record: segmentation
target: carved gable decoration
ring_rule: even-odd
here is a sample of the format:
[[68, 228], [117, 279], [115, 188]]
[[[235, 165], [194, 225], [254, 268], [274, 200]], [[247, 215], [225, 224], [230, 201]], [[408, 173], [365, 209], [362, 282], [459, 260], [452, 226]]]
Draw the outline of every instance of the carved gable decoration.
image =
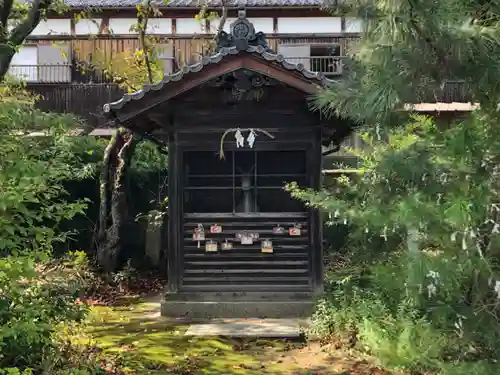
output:
[[238, 18], [230, 26], [230, 32], [229, 34], [224, 31], [220, 31], [217, 36], [217, 50], [224, 48], [236, 47], [237, 51], [244, 51], [250, 46], [261, 46], [265, 48], [265, 50], [269, 50], [267, 41], [263, 32], [256, 33], [254, 26], [246, 17], [246, 12], [243, 8], [238, 11]]

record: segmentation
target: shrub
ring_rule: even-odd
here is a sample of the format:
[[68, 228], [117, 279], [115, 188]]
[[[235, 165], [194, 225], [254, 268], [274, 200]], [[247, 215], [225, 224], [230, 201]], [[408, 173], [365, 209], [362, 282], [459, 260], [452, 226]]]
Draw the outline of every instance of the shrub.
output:
[[34, 257], [30, 255], [22, 256], [8, 256], [0, 259], [0, 368], [10, 366], [22, 368], [40, 368], [44, 366], [44, 361], [51, 358], [57, 350], [54, 334], [61, 323], [72, 321], [79, 321], [83, 319], [87, 310], [86, 305], [74, 303], [82, 286], [78, 279], [66, 277], [65, 282], [58, 278], [58, 273], [53, 270], [47, 272], [46, 266], [36, 263]]
[[[72, 201], [64, 187], [64, 181], [85, 177], [92, 169], [72, 152], [75, 137], [67, 137], [72, 127], [78, 126], [77, 119], [70, 116], [42, 112], [34, 108], [34, 98], [20, 85], [7, 84], [0, 87], [0, 189], [0, 365], [4, 372], [25, 374], [31, 369], [42, 371], [57, 351], [54, 334], [59, 324], [69, 321], [79, 321], [85, 316], [86, 306], [74, 304], [83, 284], [83, 280], [77, 272], [73, 275], [61, 274], [61, 266], [49, 261], [55, 242], [65, 242], [68, 233], [59, 228], [62, 222], [84, 212], [86, 205], [84, 201]], [[67, 259], [78, 271], [86, 261], [81, 254], [73, 254], [73, 259]], [[48, 137], [31, 137], [25, 135], [35, 131], [45, 132]]]
[[331, 218], [330, 226], [349, 223], [350, 235], [345, 247], [341, 264], [333, 264], [327, 276], [327, 295], [319, 304], [314, 319], [316, 331], [323, 334], [344, 333], [354, 334], [358, 346], [372, 353], [386, 367], [418, 371], [432, 370], [450, 374], [450, 364], [480, 374], [488, 374], [489, 364], [500, 359], [500, 276], [498, 265], [500, 223], [496, 205], [498, 170], [495, 154], [500, 140], [495, 122], [484, 116], [477, 115], [466, 121], [454, 123], [449, 129], [439, 129], [428, 117], [416, 116], [407, 126], [388, 132], [385, 143], [368, 134], [364, 136], [370, 150], [358, 152], [363, 167], [356, 178], [340, 177], [337, 182], [335, 194], [327, 190], [317, 192], [300, 190], [294, 184], [287, 186], [293, 195], [326, 212]]

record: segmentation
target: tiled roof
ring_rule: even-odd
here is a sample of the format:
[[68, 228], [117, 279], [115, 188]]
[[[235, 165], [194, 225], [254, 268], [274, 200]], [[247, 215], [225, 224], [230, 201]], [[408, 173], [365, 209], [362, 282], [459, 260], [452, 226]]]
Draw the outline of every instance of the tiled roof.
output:
[[[254, 8], [293, 7], [316, 8], [320, 7], [324, 4], [324, 0], [228, 0], [225, 5], [230, 8], [243, 7]], [[66, 4], [73, 7], [89, 7], [112, 8], [125, 8], [134, 7], [142, 2], [142, 0], [65, 0]], [[221, 0], [169, 0], [166, 4], [160, 0], [152, 0], [152, 5], [176, 8], [198, 8], [202, 5], [210, 7], [219, 7], [223, 4]]]
[[134, 93], [124, 95], [120, 100], [110, 103], [104, 105], [103, 109], [105, 113], [109, 113], [115, 110], [119, 110], [132, 100], [140, 100], [150, 91], [156, 91], [162, 89], [164, 85], [170, 82], [175, 82], [180, 80], [187, 74], [199, 72], [206, 66], [210, 64], [217, 64], [227, 56], [245, 52], [259, 55], [267, 61], [277, 62], [290, 71], [298, 71], [306, 78], [323, 85], [327, 85], [335, 82], [325, 77], [323, 73], [312, 72], [304, 68], [303, 64], [299, 63], [297, 64], [287, 61], [284, 56], [280, 54], [276, 54], [261, 46], [249, 46], [245, 51], [241, 51], [234, 46], [226, 48], [221, 48], [219, 52], [213, 55], [202, 57], [201, 61], [191, 65], [187, 65], [177, 72], [167, 75], [164, 79], [156, 83], [144, 85], [142, 89]]

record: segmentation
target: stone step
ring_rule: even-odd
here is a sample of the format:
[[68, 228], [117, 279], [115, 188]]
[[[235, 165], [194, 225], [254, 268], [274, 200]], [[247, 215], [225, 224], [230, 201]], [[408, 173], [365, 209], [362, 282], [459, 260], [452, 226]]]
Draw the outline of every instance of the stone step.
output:
[[197, 336], [212, 337], [216, 336], [235, 337], [270, 338], [295, 339], [301, 337], [307, 323], [296, 319], [220, 319], [202, 324], [194, 324], [189, 327], [185, 334], [187, 336]]
[[161, 315], [165, 317], [174, 318], [204, 319], [225, 318], [307, 318], [311, 316], [314, 309], [314, 303], [311, 298], [310, 300], [294, 301], [286, 300], [264, 301], [190, 301], [168, 300], [162, 302], [161, 307]]
[[268, 301], [272, 302], [279, 301], [311, 301], [314, 297], [313, 292], [231, 292], [182, 292], [174, 295], [166, 295], [164, 300], [189, 301], [223, 302], [221, 301], [234, 302], [240, 301], [247, 302], [257, 302]]

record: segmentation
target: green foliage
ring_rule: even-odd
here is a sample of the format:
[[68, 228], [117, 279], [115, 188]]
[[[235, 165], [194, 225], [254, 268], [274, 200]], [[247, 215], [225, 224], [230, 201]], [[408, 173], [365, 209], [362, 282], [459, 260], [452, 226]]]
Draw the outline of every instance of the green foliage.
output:
[[[500, 357], [500, 319], [500, 284], [498, 223], [496, 212], [498, 172], [496, 153], [500, 137], [489, 117], [478, 113], [467, 120], [454, 122], [450, 127], [439, 127], [428, 117], [414, 116], [408, 124], [386, 132], [381, 139], [364, 134], [370, 149], [358, 152], [362, 171], [354, 177], [339, 177], [334, 189], [321, 191], [301, 190], [291, 183], [288, 187], [293, 196], [329, 213], [330, 225], [349, 224], [350, 233], [343, 264], [332, 265], [329, 276], [328, 297], [320, 304], [315, 317], [318, 333], [347, 332], [356, 337], [361, 347], [371, 351], [385, 366], [410, 370], [446, 370], [449, 361], [456, 361], [456, 367], [472, 359], [482, 358], [485, 362]], [[417, 251], [412, 250], [410, 232], [416, 228], [419, 234]]]
[[[0, 92], [0, 97], [4, 99], [0, 105], [0, 141], [2, 145], [0, 152], [0, 222], [0, 253], [4, 254], [23, 251], [27, 249], [43, 251], [49, 249], [53, 241], [64, 241], [66, 235], [55, 230], [61, 221], [71, 219], [75, 214], [82, 213], [85, 207], [84, 202], [71, 202], [64, 200], [66, 193], [62, 184], [63, 181], [86, 177], [90, 169], [75, 158], [71, 146], [75, 138], [68, 135], [69, 130], [77, 126], [76, 120], [69, 116], [41, 112], [33, 108], [32, 98], [19, 87], [15, 88], [9, 87]], [[24, 136], [33, 132], [49, 135], [45, 137]]]
[[347, 62], [349, 74], [346, 80], [342, 80], [320, 95], [317, 105], [327, 111], [363, 121], [367, 119], [384, 122], [396, 117], [393, 111], [407, 103], [415, 103], [432, 100], [441, 89], [445, 79], [460, 80], [467, 82], [474, 102], [480, 102], [483, 108], [496, 108], [500, 89], [497, 78], [500, 65], [498, 58], [500, 50], [500, 1], [447, 0], [443, 1], [425, 0], [418, 1], [410, 0], [381, 1], [359, 0], [342, 1], [340, 6], [332, 8], [332, 12], [349, 17], [358, 17], [364, 20], [364, 31], [362, 40], [352, 52]]
[[[339, 177], [333, 187], [317, 192], [299, 190], [296, 185], [287, 186], [293, 195], [326, 212], [332, 225], [349, 225], [350, 234], [341, 262], [330, 266], [327, 297], [320, 305], [315, 318], [317, 329], [323, 333], [347, 332], [359, 346], [371, 352], [387, 367], [446, 374], [492, 374], [496, 363], [500, 358], [500, 272], [498, 263], [500, 218], [498, 205], [500, 139], [497, 108], [500, 99], [498, 82], [500, 42], [500, 3], [464, 0], [382, 1], [353, 0], [343, 2], [331, 12], [363, 18], [364, 24], [363, 36], [347, 60], [349, 75], [318, 94], [315, 105], [328, 113], [351, 119], [362, 128], [362, 135], [368, 146], [363, 150], [352, 150], [360, 159], [361, 168], [355, 175]], [[402, 111], [408, 104], [435, 100], [446, 80], [464, 80], [474, 103], [480, 104], [481, 110], [460, 121], [436, 121]]]
[[61, 323], [81, 320], [87, 312], [86, 306], [75, 302], [85, 284], [88, 273], [88, 262], [83, 252], [74, 252], [61, 264], [51, 262], [50, 257], [54, 243], [67, 241], [67, 233], [60, 229], [61, 223], [83, 213], [86, 207], [85, 201], [72, 201], [64, 187], [65, 181], [88, 177], [93, 172], [83, 154], [74, 152], [79, 138], [71, 135], [72, 129], [79, 127], [78, 120], [69, 116], [42, 112], [35, 109], [33, 104], [36, 99], [25, 91], [23, 85], [8, 85], [0, 88], [0, 183], [0, 303], [0, 370], [10, 374], [28, 374], [30, 369], [40, 372], [53, 368], [58, 361], [58, 346], [54, 336]]
[[143, 141], [137, 145], [131, 164], [131, 170], [135, 173], [144, 173], [161, 171], [166, 169], [168, 165], [168, 158], [166, 150], [160, 150], [158, 145], [150, 141]]
[[29, 369], [27, 369], [22, 371], [17, 368], [3, 368], [5, 369], [0, 369], [0, 374], [3, 375], [32, 375], [32, 371]]
[[[8, 256], [0, 259], [0, 367], [13, 366], [21, 368], [40, 368], [48, 365], [46, 361], [51, 360], [57, 351], [54, 339], [54, 335], [59, 324], [68, 321], [79, 321], [84, 318], [87, 310], [85, 305], [75, 304], [75, 300], [83, 287], [82, 280], [75, 275], [65, 273], [61, 275], [62, 269], [54, 268], [46, 259], [42, 262], [36, 262], [33, 256], [28, 254], [21, 256]], [[74, 265], [81, 267], [81, 262]]]

